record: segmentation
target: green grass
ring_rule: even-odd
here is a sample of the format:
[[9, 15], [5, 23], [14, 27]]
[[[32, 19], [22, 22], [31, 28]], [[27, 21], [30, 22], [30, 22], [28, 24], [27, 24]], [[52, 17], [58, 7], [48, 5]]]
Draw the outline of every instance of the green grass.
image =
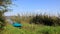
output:
[[3, 28], [5, 28], [5, 30], [3, 30], [0, 34], [2, 33], [3, 34], [60, 34], [60, 26], [52, 27], [54, 26], [49, 26], [37, 25], [33, 24], [23, 23], [23, 27], [21, 29], [14, 27], [10, 24], [9, 24]]

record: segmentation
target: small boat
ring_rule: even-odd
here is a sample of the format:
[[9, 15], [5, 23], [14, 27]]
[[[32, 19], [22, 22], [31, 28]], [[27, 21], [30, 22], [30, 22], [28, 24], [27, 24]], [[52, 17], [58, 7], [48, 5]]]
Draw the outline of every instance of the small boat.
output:
[[15, 27], [22, 27], [22, 24], [18, 22], [14, 22], [12, 25]]
[[22, 24], [20, 22], [16, 21], [15, 22], [11, 19], [7, 19], [7, 21], [11, 24], [13, 25], [11, 26], [18, 27], [22, 27]]

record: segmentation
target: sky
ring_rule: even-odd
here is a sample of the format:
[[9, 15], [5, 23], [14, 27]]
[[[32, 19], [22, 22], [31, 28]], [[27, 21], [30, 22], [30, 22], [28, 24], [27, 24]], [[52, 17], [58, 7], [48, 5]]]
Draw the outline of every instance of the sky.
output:
[[7, 12], [6, 11], [5, 16], [10, 16], [19, 14], [22, 15], [22, 14], [26, 15], [31, 13], [32, 14], [40, 14], [40, 13], [44, 14], [44, 13], [53, 15], [57, 15], [57, 13], [60, 13], [60, 0], [16, 0], [12, 1], [13, 6], [12, 4], [9, 8], [13, 9], [11, 10], [13, 11]]

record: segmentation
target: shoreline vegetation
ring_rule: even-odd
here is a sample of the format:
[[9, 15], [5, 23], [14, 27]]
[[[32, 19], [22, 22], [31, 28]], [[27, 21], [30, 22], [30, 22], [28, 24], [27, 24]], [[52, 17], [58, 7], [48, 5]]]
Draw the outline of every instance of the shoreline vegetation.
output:
[[[3, 34], [60, 34], [60, 18], [55, 16], [48, 16], [48, 15], [36, 15], [36, 16], [28, 16], [28, 17], [22, 17], [22, 16], [19, 16], [19, 17], [18, 16], [14, 16], [13, 17], [12, 16], [8, 18], [11, 18], [12, 20], [20, 22], [22, 24], [22, 28], [21, 29], [12, 26], [12, 25], [7, 22], [6, 26], [4, 27], [5, 28], [5, 30], [1, 32], [3, 32]], [[50, 21], [52, 21], [50, 22]], [[44, 21], [44, 22], [43, 22]], [[50, 24], [51, 23], [51, 24]]]

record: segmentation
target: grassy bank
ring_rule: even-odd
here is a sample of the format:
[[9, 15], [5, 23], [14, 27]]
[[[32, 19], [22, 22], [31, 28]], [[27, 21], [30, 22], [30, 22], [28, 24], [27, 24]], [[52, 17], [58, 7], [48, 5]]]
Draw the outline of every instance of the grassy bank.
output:
[[4, 34], [60, 34], [60, 26], [55, 26], [57, 27], [50, 26], [38, 25], [25, 23], [21, 23], [23, 24], [23, 27], [21, 29], [14, 27], [10, 24], [9, 24], [5, 26], [5, 30], [0, 33]]

